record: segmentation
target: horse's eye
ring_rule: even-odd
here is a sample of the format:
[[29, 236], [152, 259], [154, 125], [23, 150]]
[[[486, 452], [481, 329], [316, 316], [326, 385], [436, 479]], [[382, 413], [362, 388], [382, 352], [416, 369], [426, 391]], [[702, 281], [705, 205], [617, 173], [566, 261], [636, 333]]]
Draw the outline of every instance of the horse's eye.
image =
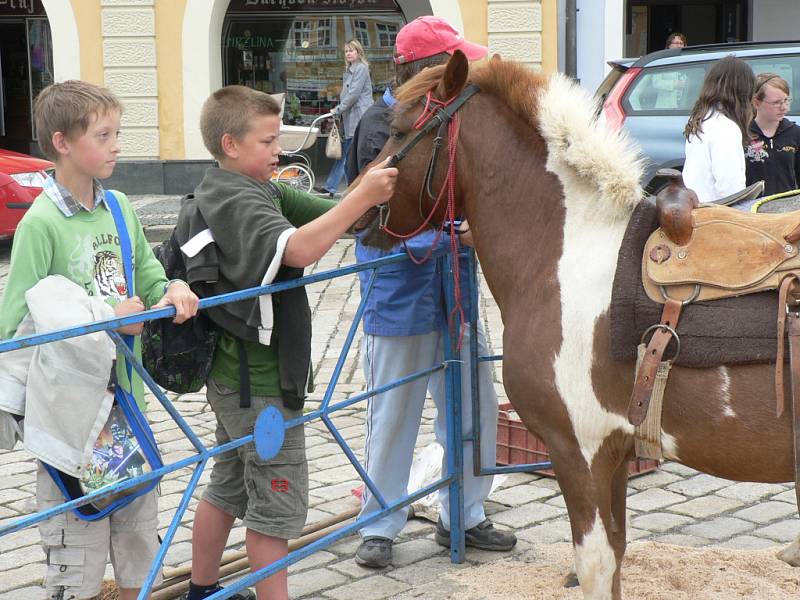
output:
[[392, 133], [393, 138], [397, 140], [399, 140], [405, 137], [405, 132], [397, 130], [394, 130]]

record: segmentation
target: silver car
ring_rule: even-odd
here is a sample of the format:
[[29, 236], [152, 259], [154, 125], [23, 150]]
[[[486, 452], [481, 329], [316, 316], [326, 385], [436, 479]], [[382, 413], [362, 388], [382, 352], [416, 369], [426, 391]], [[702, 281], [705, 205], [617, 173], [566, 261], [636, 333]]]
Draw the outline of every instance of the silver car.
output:
[[602, 116], [613, 127], [623, 126], [640, 146], [647, 161], [644, 183], [648, 192], [656, 193], [666, 182], [655, 174], [657, 170], [665, 167], [682, 169], [685, 157], [683, 131], [692, 108], [699, 94], [704, 78], [712, 63], [730, 54], [734, 54], [749, 63], [755, 73], [772, 72], [781, 76], [790, 84], [792, 100], [787, 117], [800, 123], [800, 41], [785, 42], [752, 42], [733, 44], [718, 44], [657, 51], [636, 59], [624, 59], [608, 62], [612, 69], [596, 92], [596, 96], [602, 104]]

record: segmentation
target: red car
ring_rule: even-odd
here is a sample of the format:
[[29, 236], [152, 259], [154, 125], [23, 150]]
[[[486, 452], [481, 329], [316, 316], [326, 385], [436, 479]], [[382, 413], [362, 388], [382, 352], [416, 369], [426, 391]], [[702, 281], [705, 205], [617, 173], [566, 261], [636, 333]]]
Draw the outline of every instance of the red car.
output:
[[0, 240], [12, 237], [19, 222], [36, 197], [40, 194], [46, 171], [55, 167], [50, 161], [0, 148]]

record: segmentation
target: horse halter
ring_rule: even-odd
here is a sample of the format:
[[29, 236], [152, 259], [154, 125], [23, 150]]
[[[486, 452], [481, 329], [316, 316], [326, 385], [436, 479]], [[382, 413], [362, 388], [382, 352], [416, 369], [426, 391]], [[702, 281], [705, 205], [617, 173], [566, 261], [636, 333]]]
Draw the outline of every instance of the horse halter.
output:
[[[445, 102], [440, 101], [432, 97], [432, 91], [427, 92], [425, 110], [414, 126], [419, 130], [415, 137], [390, 159], [388, 167], [395, 167], [403, 160], [414, 147], [434, 129], [438, 127], [437, 134], [433, 141], [431, 153], [423, 184], [420, 190], [419, 203], [420, 216], [424, 218], [422, 225], [415, 231], [410, 234], [397, 235], [386, 228], [391, 214], [391, 210], [388, 202], [378, 205], [378, 222], [379, 228], [394, 237], [405, 239], [417, 234], [428, 225], [437, 207], [438, 201], [426, 219], [422, 213], [422, 208], [425, 192], [431, 200], [437, 201], [437, 197], [431, 189], [433, 175], [436, 165], [440, 148], [449, 126], [457, 112], [469, 99], [480, 91], [480, 87], [476, 84], [471, 84], [462, 89], [459, 95]], [[430, 108], [432, 104], [438, 105], [430, 112]]]

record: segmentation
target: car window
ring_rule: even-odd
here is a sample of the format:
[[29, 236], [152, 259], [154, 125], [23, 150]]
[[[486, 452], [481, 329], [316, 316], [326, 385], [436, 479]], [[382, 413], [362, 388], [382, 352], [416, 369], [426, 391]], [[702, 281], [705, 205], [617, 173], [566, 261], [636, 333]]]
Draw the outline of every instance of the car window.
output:
[[800, 105], [797, 98], [800, 98], [800, 56], [770, 56], [770, 57], [747, 59], [746, 60], [756, 74], [767, 72], [775, 73], [787, 81], [790, 88], [790, 95], [792, 98], [792, 104], [789, 109], [790, 112], [798, 112]]
[[627, 114], [660, 112], [675, 113], [689, 113], [699, 94], [708, 66], [704, 64], [693, 63], [689, 65], [677, 65], [661, 68], [645, 69], [639, 78], [634, 82], [625, 99], [626, 109]]

